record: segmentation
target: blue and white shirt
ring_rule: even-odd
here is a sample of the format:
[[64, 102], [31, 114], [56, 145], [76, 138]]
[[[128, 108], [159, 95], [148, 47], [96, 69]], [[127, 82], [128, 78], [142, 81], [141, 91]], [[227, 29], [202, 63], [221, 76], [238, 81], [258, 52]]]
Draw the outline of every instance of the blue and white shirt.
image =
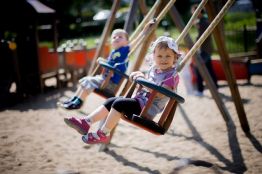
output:
[[[123, 63], [116, 67], [118, 70], [124, 73], [126, 72], [128, 66], [128, 62], [125, 60], [128, 58], [128, 54], [130, 50], [130, 46], [129, 45], [127, 46], [121, 47], [117, 49], [112, 51], [110, 55], [107, 59], [107, 63], [113, 66], [117, 63]], [[114, 74], [111, 78], [111, 81], [116, 84], [120, 81], [121, 77], [119, 74], [115, 73]], [[105, 74], [107, 74], [106, 72]]]

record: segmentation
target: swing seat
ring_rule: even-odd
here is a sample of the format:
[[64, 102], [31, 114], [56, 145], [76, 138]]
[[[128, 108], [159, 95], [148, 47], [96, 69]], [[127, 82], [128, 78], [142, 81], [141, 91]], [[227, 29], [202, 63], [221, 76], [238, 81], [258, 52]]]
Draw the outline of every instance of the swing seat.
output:
[[136, 125], [136, 126], [148, 131], [148, 132], [158, 135], [164, 135], [166, 131], [166, 129], [165, 128], [161, 126], [157, 123], [153, 121], [142, 117], [134, 114], [131, 116], [127, 116], [125, 115], [121, 118], [124, 120], [132, 124]]
[[120, 71], [106, 62], [105, 62], [101, 60], [97, 62], [103, 67], [111, 71], [113, 71], [113, 72], [118, 74], [127, 79], [130, 77], [126, 74]]
[[[109, 74], [108, 75], [102, 84], [100, 88], [95, 89], [94, 92], [99, 95], [106, 98], [113, 97], [115, 97], [117, 92], [124, 80], [129, 78], [130, 77], [126, 74], [120, 71], [106, 62], [102, 60], [99, 60], [98, 62], [99, 66], [108, 70], [109, 70]], [[116, 88], [112, 89], [107, 89], [108, 85], [109, 86], [111, 85], [108, 83], [113, 83], [109, 81], [114, 73], [116, 73], [120, 75], [122, 77], [119, 83], [117, 84]]]
[[[142, 78], [138, 78], [135, 82], [133, 82], [131, 86], [127, 92], [126, 97], [131, 97], [132, 93], [138, 84], [140, 89], [143, 86], [147, 87], [153, 90], [145, 106], [139, 116], [134, 114], [131, 116], [123, 115], [122, 119], [143, 129], [147, 131], [156, 135], [164, 135], [167, 131], [173, 119], [178, 102], [179, 103], [184, 103], [184, 98], [180, 96], [174, 92], [167, 89], [163, 87], [157, 85], [147, 80]], [[158, 122], [148, 119], [148, 115], [147, 112], [151, 105], [153, 101], [153, 100], [157, 93], [161, 93], [168, 97], [169, 99], [158, 121]]]

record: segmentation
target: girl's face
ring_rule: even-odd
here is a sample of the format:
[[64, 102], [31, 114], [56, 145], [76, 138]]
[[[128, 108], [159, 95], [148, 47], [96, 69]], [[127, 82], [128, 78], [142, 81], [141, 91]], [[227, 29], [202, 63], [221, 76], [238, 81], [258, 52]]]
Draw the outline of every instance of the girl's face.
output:
[[124, 46], [128, 45], [128, 41], [125, 34], [121, 32], [117, 32], [119, 33], [114, 33], [111, 37], [111, 44], [113, 48], [113, 49], [117, 49]]
[[160, 69], [164, 71], [167, 70], [169, 70], [177, 61], [177, 57], [178, 57], [177, 55], [172, 49], [168, 48], [160, 48], [156, 47], [154, 53], [154, 55], [153, 55], [156, 66]]

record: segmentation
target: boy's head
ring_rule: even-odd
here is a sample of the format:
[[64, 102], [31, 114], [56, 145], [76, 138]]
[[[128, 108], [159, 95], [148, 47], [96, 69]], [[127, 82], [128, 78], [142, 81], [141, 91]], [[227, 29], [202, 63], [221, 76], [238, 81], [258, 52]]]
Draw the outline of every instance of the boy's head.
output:
[[125, 30], [121, 29], [116, 29], [112, 32], [111, 39], [111, 45], [113, 49], [117, 49], [124, 46], [127, 46], [129, 42], [128, 40], [129, 38], [128, 34]]

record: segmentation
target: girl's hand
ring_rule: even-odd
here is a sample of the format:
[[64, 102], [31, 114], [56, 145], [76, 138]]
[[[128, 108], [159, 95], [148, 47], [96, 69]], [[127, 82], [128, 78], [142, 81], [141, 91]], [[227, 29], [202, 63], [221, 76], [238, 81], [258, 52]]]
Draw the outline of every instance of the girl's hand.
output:
[[145, 78], [145, 76], [142, 72], [138, 71], [134, 71], [136, 72], [132, 72], [129, 77], [131, 80], [136, 80], [138, 77]]

